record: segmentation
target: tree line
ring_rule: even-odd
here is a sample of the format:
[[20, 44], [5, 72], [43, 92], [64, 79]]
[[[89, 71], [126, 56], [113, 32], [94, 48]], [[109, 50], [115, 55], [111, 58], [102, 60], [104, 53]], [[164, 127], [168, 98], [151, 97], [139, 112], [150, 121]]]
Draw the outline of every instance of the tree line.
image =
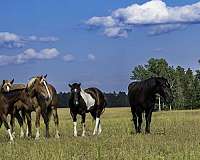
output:
[[[173, 97], [174, 99], [171, 105], [172, 109], [193, 109], [200, 108], [200, 70], [193, 71], [189, 68], [185, 69], [185, 68], [180, 66], [174, 67], [175, 66], [170, 66], [166, 60], [162, 58], [160, 59], [159, 59], [152, 58], [147, 61], [147, 64], [141, 65], [139, 65], [133, 68], [130, 79], [134, 81], [137, 81], [144, 80], [151, 77], [163, 77], [167, 79], [171, 86]], [[107, 107], [125, 107], [129, 106], [129, 104], [126, 92], [115, 92], [111, 93], [104, 93], [108, 103]], [[70, 93], [66, 93], [62, 92], [58, 94], [59, 98], [60, 107], [66, 107], [69, 99]], [[169, 108], [170, 107], [165, 105], [162, 99], [160, 99], [160, 102], [162, 109], [168, 110]], [[159, 97], [156, 106], [157, 109], [158, 107], [159, 99]]]
[[[107, 107], [111, 108], [114, 107], [125, 107], [129, 106], [128, 97], [127, 99], [127, 94], [124, 92], [114, 92], [112, 93], [104, 93], [105, 96], [107, 101]], [[61, 92], [58, 94], [59, 100], [59, 107], [67, 107], [70, 95], [70, 93]]]
[[[172, 109], [193, 109], [200, 108], [200, 70], [193, 71], [189, 68], [186, 69], [180, 66], [174, 67], [169, 65], [166, 60], [162, 58], [160, 59], [158, 59], [152, 58], [148, 60], [147, 64], [143, 65], [139, 65], [134, 68], [131, 75], [131, 79], [134, 80], [143, 80], [154, 76], [163, 77], [167, 79], [171, 86], [173, 97]], [[168, 109], [169, 106], [162, 105], [164, 109]]]

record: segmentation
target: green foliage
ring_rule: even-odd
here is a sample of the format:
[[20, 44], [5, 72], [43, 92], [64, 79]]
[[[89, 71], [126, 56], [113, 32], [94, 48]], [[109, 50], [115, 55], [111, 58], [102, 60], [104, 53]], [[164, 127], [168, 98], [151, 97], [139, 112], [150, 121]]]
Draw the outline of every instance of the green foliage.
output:
[[151, 58], [145, 65], [139, 65], [134, 68], [132, 72], [131, 79], [134, 80], [143, 80], [152, 77], [156, 76], [160, 77], [164, 77], [168, 79], [168, 81], [172, 87], [172, 91], [174, 99], [173, 103], [172, 105], [174, 109], [188, 109], [199, 108], [200, 106], [200, 70], [198, 70], [194, 73], [189, 67], [186, 71], [183, 67], [179, 66], [178, 65], [175, 69], [173, 66], [169, 66], [169, 65], [166, 60], [162, 58], [160, 59]]

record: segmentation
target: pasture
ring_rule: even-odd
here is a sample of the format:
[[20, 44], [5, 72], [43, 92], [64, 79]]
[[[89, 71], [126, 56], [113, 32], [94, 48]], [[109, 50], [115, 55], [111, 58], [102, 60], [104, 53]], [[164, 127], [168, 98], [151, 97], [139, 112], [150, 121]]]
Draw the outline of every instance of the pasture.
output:
[[[73, 125], [67, 109], [59, 109], [60, 128], [61, 138], [57, 139], [53, 138], [55, 130], [53, 121], [51, 119], [50, 128], [51, 139], [44, 139], [44, 125], [41, 120], [41, 138], [37, 142], [34, 138], [30, 139], [25, 138], [23, 139], [19, 138], [20, 131], [17, 122], [16, 125], [16, 136], [14, 144], [8, 143], [8, 138], [5, 132], [4, 125], [0, 130], [0, 141], [1, 145], [0, 150], [0, 159], [31, 160], [46, 160], [44, 159], [53, 160], [61, 159], [70, 160], [98, 160], [102, 159], [111, 160], [133, 160], [137, 159], [160, 160], [164, 159], [168, 160], [175, 159], [183, 159], [187, 160], [192, 159], [200, 159], [200, 110], [186, 111], [159, 112], [153, 113], [151, 129], [151, 134], [145, 135], [144, 133], [136, 135], [133, 131], [130, 108], [116, 108], [112, 109], [107, 109], [102, 117], [102, 134], [98, 137], [92, 135], [94, 124], [91, 119], [91, 115], [87, 115], [86, 122], [86, 137], [73, 137]], [[80, 117], [79, 117], [78, 133], [81, 134], [82, 128], [80, 124]], [[35, 116], [33, 113], [33, 136], [35, 134], [34, 120]], [[143, 132], [144, 130], [144, 123], [143, 124]]]

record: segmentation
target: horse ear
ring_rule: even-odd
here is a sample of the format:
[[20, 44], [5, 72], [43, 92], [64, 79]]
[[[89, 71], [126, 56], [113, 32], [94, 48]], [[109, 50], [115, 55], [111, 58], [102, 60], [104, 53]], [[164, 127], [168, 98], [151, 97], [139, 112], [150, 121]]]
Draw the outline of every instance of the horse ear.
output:
[[5, 80], [3, 80], [3, 84], [5, 84]]
[[46, 79], [47, 75], [47, 74], [43, 77]]
[[81, 83], [78, 83], [79, 88], [81, 85]]
[[72, 85], [70, 84], [67, 85], [71, 88], [72, 88]]
[[13, 84], [14, 82], [14, 77], [10, 83]]

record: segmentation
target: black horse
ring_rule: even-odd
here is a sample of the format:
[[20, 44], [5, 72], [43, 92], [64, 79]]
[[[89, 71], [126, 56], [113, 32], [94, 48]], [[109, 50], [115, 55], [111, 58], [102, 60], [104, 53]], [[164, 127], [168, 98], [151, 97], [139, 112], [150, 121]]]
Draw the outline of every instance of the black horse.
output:
[[85, 121], [86, 113], [90, 112], [90, 113], [92, 116], [96, 121], [94, 130], [93, 135], [94, 135], [98, 132], [99, 135], [102, 131], [100, 123], [100, 117], [103, 112], [104, 112], [106, 104], [106, 102], [105, 98], [103, 94], [99, 89], [95, 88], [88, 88], [84, 90], [80, 87], [82, 85], [79, 83], [74, 83], [73, 85], [69, 84], [69, 86], [71, 89], [71, 93], [69, 101], [70, 113], [73, 120], [74, 128], [74, 136], [77, 136], [77, 128], [76, 130], [77, 122], [77, 114], [80, 114], [82, 117], [82, 121], [83, 129], [82, 136], [85, 136]]
[[140, 133], [141, 131], [142, 117], [142, 113], [145, 112], [146, 126], [146, 130], [145, 128], [146, 133], [150, 133], [150, 127], [152, 112], [154, 108], [156, 100], [156, 94], [160, 94], [161, 98], [162, 96], [164, 100], [167, 104], [172, 102], [172, 95], [171, 88], [167, 80], [167, 79], [160, 77], [153, 77], [146, 80], [138, 82], [132, 82], [128, 87], [128, 96], [134, 123], [135, 127], [136, 133]]

